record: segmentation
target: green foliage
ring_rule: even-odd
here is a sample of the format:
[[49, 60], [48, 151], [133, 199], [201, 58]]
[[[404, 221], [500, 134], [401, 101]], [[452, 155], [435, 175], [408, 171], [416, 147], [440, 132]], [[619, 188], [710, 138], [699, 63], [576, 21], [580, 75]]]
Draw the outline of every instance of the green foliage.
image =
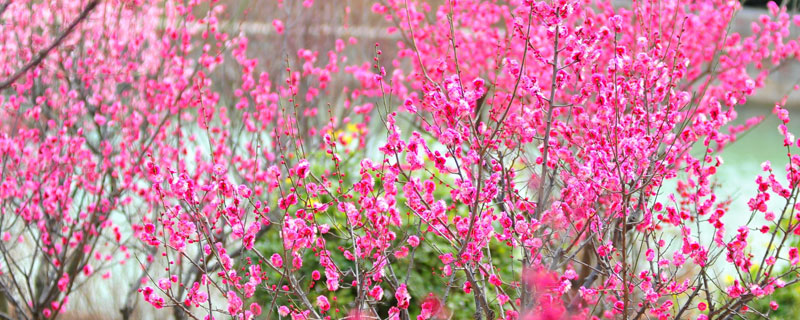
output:
[[[773, 294], [765, 298], [756, 300], [748, 305], [753, 311], [747, 313], [747, 319], [764, 319], [764, 318], [780, 320], [792, 320], [800, 318], [800, 287], [793, 285], [781, 288], [777, 288]], [[782, 264], [782, 267], [776, 268], [778, 271], [773, 272], [773, 275], [790, 272], [791, 267], [786, 260], [780, 260], [776, 263]], [[800, 239], [795, 236], [791, 236], [791, 242], [784, 246], [783, 255], [787, 252], [789, 247], [796, 247], [800, 246]], [[780, 278], [787, 282], [791, 282], [799, 277], [796, 273]], [[774, 300], [780, 307], [776, 310], [772, 310], [770, 304]], [[782, 222], [783, 230], [788, 229], [788, 221]]]
[[[471, 319], [475, 313], [473, 295], [464, 292], [462, 288], [466, 278], [462, 271], [457, 270], [452, 283], [448, 283], [450, 276], [444, 276], [439, 256], [444, 253], [457, 254], [446, 240], [431, 233], [425, 233], [427, 226], [419, 224], [417, 219], [403, 204], [405, 199], [398, 196], [399, 207], [405, 209], [400, 212], [401, 218], [412, 221], [403, 225], [420, 227], [422, 243], [415, 249], [411, 248], [407, 257], [399, 258], [391, 263], [393, 272], [401, 282], [407, 280], [408, 291], [412, 296], [409, 312], [412, 316], [420, 313], [420, 304], [430, 295], [440, 299], [447, 293], [446, 313], [452, 313], [452, 319]], [[328, 314], [335, 318], [343, 317], [352, 309], [357, 293], [351, 284], [355, 279], [352, 274], [341, 275], [340, 288], [334, 294], [326, 289], [324, 270], [318, 263], [317, 251], [305, 251], [303, 258], [304, 264], [300, 270], [293, 273], [302, 277], [298, 280], [308, 293], [308, 298], [312, 303], [318, 295], [327, 295], [332, 307]], [[330, 196], [322, 195], [319, 200], [330, 204], [326, 211], [314, 214], [318, 224], [329, 224], [331, 229], [324, 237], [333, 260], [341, 270], [355, 269], [354, 262], [343, 258], [343, 250], [353, 251], [345, 215], [337, 210]], [[285, 254], [279, 231], [280, 210], [272, 210], [274, 225], [255, 243], [258, 250], [268, 259], [274, 252], [284, 256], [284, 264], [291, 265], [291, 254]], [[495, 272], [503, 279], [513, 279], [515, 273], [519, 273], [519, 262], [513, 258], [516, 250], [492, 241], [490, 251], [495, 264], [508, 267]], [[254, 298], [265, 305], [264, 315], [271, 313], [270, 318], [277, 318], [276, 308], [283, 305], [291, 305], [286, 295], [279, 294], [260, 288]], [[381, 285], [384, 290], [383, 300], [374, 307], [383, 318], [390, 308], [396, 305], [394, 290], [385, 280]], [[343, 178], [343, 188], [353, 185], [360, 176], [351, 174], [359, 171], [360, 165], [354, 160], [346, 158], [340, 164], [340, 172], [352, 173]], [[418, 234], [418, 230], [394, 229], [397, 237], [392, 250], [405, 245], [408, 236]], [[275, 284], [279, 287], [288, 283], [277, 272], [264, 269], [268, 274], [267, 286]], [[488, 274], [481, 277], [481, 284], [490, 300], [495, 299], [495, 288], [487, 282]], [[450, 190], [439, 184], [434, 194], [436, 199], [448, 199]], [[462, 205], [449, 210], [451, 218], [455, 215], [468, 215], [468, 209]], [[384, 189], [377, 177], [374, 194], [382, 194]], [[310, 275], [316, 270], [322, 274], [321, 280], [315, 282]], [[316, 175], [322, 173], [323, 168], [311, 168]], [[253, 263], [258, 262], [258, 257], [251, 254], [250, 258]], [[298, 188], [299, 195], [304, 198], [302, 188]], [[238, 266], [243, 271], [248, 266]], [[353, 233], [359, 233], [359, 229], [354, 229]], [[276, 204], [271, 202], [272, 207], [276, 209]], [[325, 163], [323, 160], [311, 163]], [[288, 214], [294, 214], [291, 208]], [[338, 183], [334, 182], [333, 186], [337, 187]], [[413, 253], [413, 266], [411, 257]]]
[[[776, 290], [774, 294], [764, 299], [760, 299], [753, 302], [750, 307], [758, 311], [749, 313], [748, 319], [765, 319], [760, 314], [767, 315], [768, 319], [783, 320], [792, 320], [800, 318], [800, 287], [793, 286], [781, 288]], [[770, 306], [770, 301], [774, 301], [779, 304], [779, 308], [773, 311]]]

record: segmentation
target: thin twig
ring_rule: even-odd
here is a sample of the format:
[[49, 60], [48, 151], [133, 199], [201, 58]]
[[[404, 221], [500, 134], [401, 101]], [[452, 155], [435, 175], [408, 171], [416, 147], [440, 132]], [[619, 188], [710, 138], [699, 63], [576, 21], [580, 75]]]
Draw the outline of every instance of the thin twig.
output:
[[[88, 4], [81, 13], [48, 47], [38, 52], [36, 56], [14, 74], [0, 84], [0, 91], [5, 90], [29, 70], [39, 65], [50, 52], [61, 44], [66, 37], [76, 28], [78, 24], [87, 18], [89, 13], [99, 4], [99, 0], [94, 0]], [[2, 8], [3, 12], [5, 10], [10, 2], [7, 2]]]

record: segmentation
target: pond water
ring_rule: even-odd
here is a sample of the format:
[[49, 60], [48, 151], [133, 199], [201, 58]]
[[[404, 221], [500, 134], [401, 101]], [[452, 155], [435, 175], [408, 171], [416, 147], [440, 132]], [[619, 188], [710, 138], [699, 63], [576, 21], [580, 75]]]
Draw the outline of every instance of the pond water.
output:
[[[721, 154], [725, 162], [718, 170], [717, 177], [718, 181], [721, 185], [721, 191], [717, 194], [728, 195], [733, 195], [734, 199], [728, 216], [738, 218], [749, 217], [749, 209], [746, 202], [756, 193], [755, 178], [762, 173], [761, 164], [765, 161], [769, 160], [776, 175], [780, 182], [785, 182], [785, 166], [788, 161], [787, 150], [783, 145], [783, 137], [777, 128], [781, 121], [771, 113], [771, 107], [746, 105], [738, 108], [738, 117], [734, 124], [740, 124], [752, 117], [762, 115], [766, 117], [760, 124], [749, 131], [740, 135], [737, 141], [726, 147]], [[800, 137], [800, 118], [786, 125], [789, 129]], [[800, 117], [800, 111], [800, 110], [790, 110], [791, 116]], [[781, 210], [773, 205], [782, 203], [771, 201], [770, 209], [776, 211]], [[793, 147], [793, 152], [800, 152], [797, 147]]]
[[[771, 113], [771, 106], [755, 105], [745, 105], [737, 108], [738, 117], [734, 124], [740, 124], [752, 117], [762, 115], [766, 118], [757, 126], [746, 133], [740, 134], [739, 139], [724, 150], [721, 154], [724, 160], [717, 173], [717, 180], [721, 185], [721, 189], [716, 194], [733, 197], [730, 210], [723, 218], [729, 236], [733, 235], [738, 227], [746, 223], [751, 216], [751, 212], [747, 204], [748, 200], [756, 194], [757, 188], [755, 180], [759, 174], [764, 174], [760, 167], [763, 162], [769, 160], [778, 180], [785, 184], [785, 166], [788, 162], [787, 149], [783, 145], [783, 137], [777, 128], [781, 121]], [[763, 254], [763, 249], [767, 247], [769, 242], [769, 237], [756, 231], [751, 231], [751, 241], [754, 258], [754, 263], [760, 262]], [[788, 109], [795, 120], [787, 125], [790, 131], [800, 137], [800, 110]], [[774, 212], [778, 217], [785, 203], [781, 198], [774, 197], [769, 200], [769, 210]], [[757, 228], [765, 224], [773, 225], [764, 219], [764, 213], [757, 213], [750, 227]], [[733, 270], [730, 265], [720, 260], [722, 274], [730, 274]], [[792, 152], [800, 152], [797, 147], [793, 147]], [[786, 253], [785, 249], [781, 255], [785, 257]]]

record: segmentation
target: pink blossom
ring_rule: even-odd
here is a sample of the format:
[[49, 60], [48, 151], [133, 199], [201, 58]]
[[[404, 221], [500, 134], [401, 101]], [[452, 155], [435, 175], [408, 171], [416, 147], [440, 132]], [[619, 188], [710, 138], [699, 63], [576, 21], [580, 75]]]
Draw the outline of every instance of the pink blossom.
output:
[[283, 264], [283, 260], [281, 256], [278, 254], [276, 253], [271, 256], [271, 263], [277, 268], [282, 268]]
[[158, 287], [163, 290], [168, 290], [171, 288], [171, 284], [170, 280], [165, 278], [162, 278], [158, 280]]
[[301, 159], [297, 165], [296, 171], [298, 176], [302, 179], [307, 177], [309, 173], [309, 162], [305, 159]]
[[86, 276], [90, 276], [93, 272], [94, 274], [94, 268], [90, 265], [92, 264], [85, 264], [83, 268], [83, 274]]
[[369, 296], [378, 301], [382, 300], [383, 294], [383, 290], [379, 285], [375, 285], [369, 292]]
[[[799, 37], [789, 31], [800, 23], [786, 7], [772, 3], [743, 30], [730, 34], [731, 19], [742, 7], [737, 1], [698, 1], [662, 6], [639, 0], [622, 9], [611, 1], [372, 1], [362, 18], [343, 5], [340, 14], [326, 14], [330, 6], [277, 1], [252, 20], [272, 22], [275, 33], [262, 38], [230, 8], [193, 1], [162, 4], [140, 1], [109, 10], [97, 2], [53, 0], [9, 5], [3, 13], [7, 28], [3, 30], [0, 129], [3, 179], [0, 183], [2, 241], [11, 252], [1, 262], [5, 272], [20, 273], [7, 293], [25, 299], [31, 286], [42, 286], [44, 301], [20, 301], [20, 315], [67, 310], [67, 294], [98, 275], [137, 292], [154, 308], [201, 308], [215, 296], [228, 300], [217, 317], [251, 319], [262, 313], [263, 300], [244, 306], [261, 289], [287, 303], [277, 309], [281, 318], [320, 319], [344, 296], [382, 302], [387, 284], [398, 302], [384, 316], [398, 320], [410, 306], [411, 296], [421, 297], [418, 319], [452, 317], [438, 298], [404, 283], [408, 265], [413, 273], [432, 272], [469, 301], [508, 319], [622, 317], [641, 308], [649, 318], [704, 318], [708, 309], [734, 311], [793, 283], [775, 267], [784, 258], [794, 267], [800, 260], [797, 249], [760, 245], [759, 236], [788, 244], [800, 228], [780, 228], [757, 221], [798, 220], [800, 173], [800, 143], [792, 131], [790, 97], [775, 97], [773, 115], [786, 155], [779, 163], [764, 162], [754, 181], [725, 181], [724, 150], [768, 116], [738, 119], [741, 107], [770, 82], [770, 73], [796, 55]], [[738, 279], [717, 292], [713, 307], [702, 295], [688, 295], [711, 269], [724, 264], [740, 275], [759, 271], [758, 279]], [[142, 281], [93, 269], [132, 262], [147, 274], [165, 273]], [[390, 21], [374, 27], [399, 40], [372, 42], [358, 33], [364, 21]], [[739, 211], [726, 185], [743, 183], [749, 210]], [[303, 33], [337, 33], [343, 29], [349, 38], [316, 41]], [[27, 264], [34, 249], [43, 260], [32, 270], [12, 266]], [[182, 276], [187, 267], [205, 271], [190, 279]], [[337, 314], [367, 315], [365, 310], [335, 310]]]
[[253, 302], [255, 303], [251, 303], [249, 307], [250, 312], [254, 315], [257, 316], [261, 314], [262, 310], [261, 306], [257, 303]]
[[417, 247], [419, 245], [420, 241], [419, 237], [415, 236], [410, 236], [407, 241], [409, 245], [413, 247]]
[[409, 305], [410, 300], [410, 296], [407, 290], [407, 288], [405, 284], [401, 284], [397, 289], [395, 293], [395, 297], [397, 300], [397, 307], [401, 309], [407, 309]]
[[283, 34], [284, 30], [284, 25], [282, 21], [277, 19], [276, 19], [272, 21], [272, 24], [278, 34]]
[[489, 277], [489, 282], [493, 285], [497, 286], [501, 286], [502, 284], [502, 282], [499, 277], [495, 274], [491, 274]]
[[316, 304], [320, 309], [321, 311], [326, 312], [330, 309], [330, 304], [326, 296], [319, 295], [316, 300]]
[[62, 276], [58, 281], [58, 289], [62, 292], [66, 291], [67, 287], [69, 284], [69, 278], [67, 274], [66, 273], [62, 275]]
[[228, 291], [227, 296], [228, 305], [228, 309], [227, 309], [230, 314], [236, 314], [240, 312], [243, 305], [242, 301], [236, 293], [232, 291]]

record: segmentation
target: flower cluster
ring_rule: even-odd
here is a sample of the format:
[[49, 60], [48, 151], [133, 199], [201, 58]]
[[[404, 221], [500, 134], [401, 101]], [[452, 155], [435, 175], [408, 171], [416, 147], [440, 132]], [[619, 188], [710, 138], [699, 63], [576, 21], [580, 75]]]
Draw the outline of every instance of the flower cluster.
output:
[[[0, 293], [20, 315], [39, 318], [64, 312], [71, 293], [97, 274], [110, 279], [112, 265], [133, 262], [142, 275], [130, 281], [130, 297], [182, 317], [252, 319], [258, 318], [327, 319], [334, 318], [435, 319], [467, 314], [478, 319], [671, 318], [722, 319], [749, 311], [747, 304], [793, 282], [800, 256], [787, 239], [800, 233], [800, 143], [789, 129], [785, 98], [773, 108], [788, 156], [783, 171], [764, 163], [746, 212], [731, 212], [729, 195], [720, 194], [716, 174], [724, 162], [720, 152], [763, 118], [755, 118], [734, 126], [738, 106], [763, 85], [770, 72], [800, 53], [800, 42], [789, 33], [800, 21], [772, 2], [748, 35], [728, 32], [740, 2], [723, 0], [640, 2], [617, 8], [605, 0], [562, 0], [460, 1], [382, 0], [368, 5], [395, 43], [339, 36], [319, 47], [297, 45], [298, 33], [333, 4], [310, 1], [276, 1], [266, 34], [272, 57], [260, 56], [255, 39], [230, 17], [233, 10], [222, 1], [11, 2], [0, 9], [5, 22], [0, 31], [2, 82], [0, 210]], [[738, 278], [721, 285], [712, 275], [720, 264], [730, 265]], [[349, 28], [350, 6], [341, 17], [318, 30]], [[435, 282], [419, 284], [411, 276], [421, 267]], [[754, 246], [753, 234], [768, 234], [769, 247]], [[131, 316], [131, 304], [122, 309], [123, 317]], [[775, 269], [784, 261], [790, 272]], [[728, 223], [724, 216], [744, 217]]]

